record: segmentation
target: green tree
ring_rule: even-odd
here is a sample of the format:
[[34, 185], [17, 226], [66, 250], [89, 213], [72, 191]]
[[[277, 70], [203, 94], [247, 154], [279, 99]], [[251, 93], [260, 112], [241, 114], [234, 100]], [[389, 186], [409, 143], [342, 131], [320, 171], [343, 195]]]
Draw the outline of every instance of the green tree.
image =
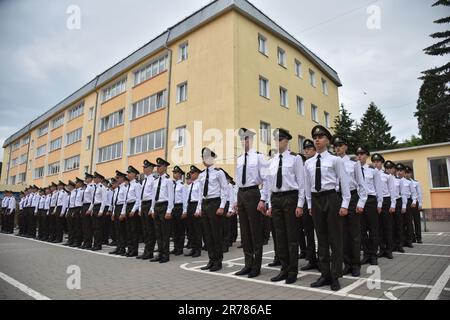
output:
[[359, 143], [367, 148], [371, 151], [392, 149], [396, 148], [398, 143], [395, 136], [392, 136], [390, 132], [392, 128], [379, 108], [372, 102], [363, 116], [361, 120], [357, 125], [355, 132], [355, 138]]
[[[419, 98], [417, 104], [417, 111], [414, 115], [418, 120], [419, 130], [424, 144], [429, 144], [450, 141], [450, 92], [449, 88], [450, 78], [450, 63], [423, 72], [422, 78], [423, 83], [419, 93]], [[450, 54], [450, 29], [442, 32], [436, 32], [430, 36], [434, 39], [439, 39], [439, 42], [435, 43], [424, 50], [426, 54], [434, 56], [442, 56]], [[450, 7], [450, 0], [439, 0], [432, 5], [433, 7], [440, 6]], [[434, 21], [438, 24], [446, 24], [450, 23], [450, 16], [448, 16]]]
[[349, 141], [349, 153], [355, 153], [355, 146], [357, 142], [355, 138], [355, 130], [356, 126], [355, 121], [351, 116], [351, 113], [347, 110], [343, 104], [342, 104], [340, 108], [339, 115], [335, 118], [334, 122], [334, 126], [332, 129], [334, 130], [335, 134], [345, 138]]
[[412, 135], [409, 139], [405, 139], [402, 143], [399, 143], [397, 147], [400, 148], [416, 147], [417, 146], [423, 145], [423, 142], [421, 138], [414, 135]]
[[419, 126], [419, 131], [424, 144], [430, 144], [450, 141], [450, 98], [448, 86], [437, 76], [430, 75], [425, 78], [419, 93], [419, 98], [417, 104], [417, 111], [414, 115], [417, 117]]

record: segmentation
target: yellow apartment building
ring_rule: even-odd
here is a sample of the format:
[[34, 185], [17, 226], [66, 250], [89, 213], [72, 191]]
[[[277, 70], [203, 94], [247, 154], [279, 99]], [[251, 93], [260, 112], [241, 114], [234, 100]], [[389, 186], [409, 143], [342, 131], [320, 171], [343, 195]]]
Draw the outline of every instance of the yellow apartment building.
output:
[[202, 147], [209, 146], [218, 154], [218, 164], [233, 175], [235, 158], [240, 154], [240, 146], [236, 133], [239, 128], [246, 127], [258, 131], [257, 150], [266, 153], [273, 147], [272, 131], [279, 126], [290, 130], [294, 138], [291, 145], [291, 151], [299, 152], [304, 139], [309, 137], [313, 125], [320, 124], [330, 128], [339, 111], [338, 87], [342, 86], [337, 72], [262, 12], [245, 0], [216, 0], [169, 29], [100, 75], [14, 134], [5, 141], [1, 184], [20, 190], [29, 185], [46, 186], [59, 180], [67, 181], [88, 172], [98, 171], [107, 177], [112, 177], [116, 169], [125, 170], [129, 164], [141, 169], [144, 158], [153, 161], [158, 157], [166, 157], [168, 161], [185, 169], [191, 164], [201, 164], [200, 152]]

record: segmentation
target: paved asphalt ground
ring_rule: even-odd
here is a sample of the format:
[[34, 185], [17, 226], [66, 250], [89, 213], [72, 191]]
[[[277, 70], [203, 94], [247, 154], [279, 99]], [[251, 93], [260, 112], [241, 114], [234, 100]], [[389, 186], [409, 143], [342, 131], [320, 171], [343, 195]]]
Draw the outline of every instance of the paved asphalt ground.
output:
[[[271, 243], [265, 247], [262, 275], [254, 280], [232, 275], [243, 266], [242, 250], [235, 247], [225, 254], [223, 271], [216, 273], [205, 272], [198, 269], [207, 262], [207, 254], [203, 251], [203, 257], [196, 259], [171, 256], [171, 262], [167, 264], [152, 263], [135, 259], [112, 256], [107, 253], [113, 248], [104, 247], [103, 251], [96, 253], [9, 235], [0, 234], [0, 300], [27, 300], [34, 299], [77, 300], [126, 300], [130, 299], [145, 300], [283, 300], [358, 299], [369, 300], [373, 299], [402, 300], [450, 300], [450, 224], [446, 223], [429, 224], [429, 232], [423, 235], [424, 245], [417, 245], [403, 254], [395, 254], [394, 260], [379, 259], [379, 269], [370, 270], [367, 265], [362, 268], [361, 278], [345, 277], [341, 280], [342, 290], [338, 292], [331, 292], [328, 286], [317, 290], [309, 287], [320, 275], [316, 272], [300, 272], [298, 282], [292, 285], [282, 283], [272, 284], [269, 279], [278, 273], [278, 269], [267, 267], [273, 258], [273, 247]], [[67, 282], [71, 283], [74, 274], [70, 266], [80, 267], [80, 289], [68, 289]], [[300, 260], [300, 266], [306, 265], [306, 261]]]

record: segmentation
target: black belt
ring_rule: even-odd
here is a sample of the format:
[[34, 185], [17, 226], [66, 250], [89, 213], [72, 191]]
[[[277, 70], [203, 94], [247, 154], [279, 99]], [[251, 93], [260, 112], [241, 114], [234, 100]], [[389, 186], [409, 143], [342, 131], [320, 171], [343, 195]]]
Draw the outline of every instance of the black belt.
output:
[[386, 201], [390, 201], [391, 199], [391, 197], [383, 197], [383, 200]]
[[168, 205], [168, 201], [164, 201], [166, 202], [159, 202], [155, 203], [155, 207], [157, 205], [161, 206], [164, 205]]
[[151, 204], [151, 200], [146, 200], [148, 201], [142, 201], [142, 205]]
[[273, 192], [272, 195], [275, 196], [283, 196], [298, 195], [298, 190], [291, 190], [293, 191], [279, 192]]
[[[350, 192], [351, 196], [359, 195], [358, 194], [358, 193], [356, 189], [355, 190], [351, 190]], [[342, 196], [342, 193], [341, 192], [337, 192], [339, 196]]]
[[180, 204], [174, 204], [174, 208], [176, 206], [183, 206], [183, 203], [178, 203]]
[[239, 191], [242, 192], [246, 192], [252, 190], [259, 190], [259, 186], [253, 186], [251, 187], [247, 187], [239, 188]]
[[198, 205], [198, 201], [194, 201], [196, 202], [190, 202], [187, 204], [192, 205]]
[[370, 195], [369, 194], [368, 199], [377, 199], [377, 197], [372, 195]]
[[101, 204], [94, 204], [94, 207], [101, 206], [103, 204], [99, 203]]
[[215, 198], [209, 199], [204, 199], [203, 202], [210, 202], [219, 200], [220, 202], [221, 198], [219, 197]]
[[318, 196], [316, 197], [329, 195], [337, 193], [336, 190], [333, 189], [331, 190], [320, 192], [314, 193], [313, 191], [312, 196]]

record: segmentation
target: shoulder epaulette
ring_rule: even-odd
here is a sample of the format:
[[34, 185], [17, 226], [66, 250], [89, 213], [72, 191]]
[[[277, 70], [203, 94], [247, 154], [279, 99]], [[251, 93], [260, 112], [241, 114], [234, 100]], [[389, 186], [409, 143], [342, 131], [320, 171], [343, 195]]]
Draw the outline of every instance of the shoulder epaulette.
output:
[[290, 155], [295, 156], [299, 156], [299, 154], [292, 152], [290, 152]]
[[371, 169], [375, 169], [375, 167], [371, 165], [369, 165], [370, 170]]
[[222, 169], [220, 168], [215, 168], [216, 171], [222, 171]]

